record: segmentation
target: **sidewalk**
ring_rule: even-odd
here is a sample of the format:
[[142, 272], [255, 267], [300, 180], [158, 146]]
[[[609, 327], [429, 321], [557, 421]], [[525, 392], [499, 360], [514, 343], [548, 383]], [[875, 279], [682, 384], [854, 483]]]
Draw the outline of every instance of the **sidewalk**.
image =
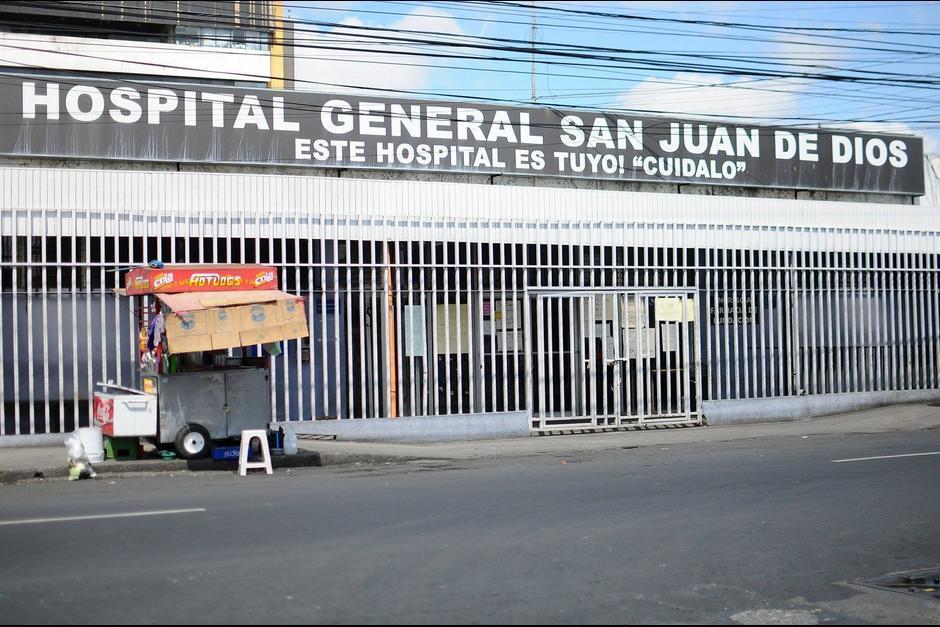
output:
[[913, 404], [878, 408], [798, 421], [705, 427], [671, 428], [518, 438], [499, 440], [412, 444], [301, 440], [300, 446], [308, 450], [316, 450], [324, 459], [339, 458], [344, 455], [363, 457], [374, 456], [382, 460], [400, 458], [412, 460], [417, 459], [456, 460], [575, 454], [620, 449], [624, 447], [637, 447], [702, 442], [719, 442], [766, 438], [842, 434], [901, 432], [940, 428], [940, 408], [922, 404]]
[[[940, 407], [916, 404], [880, 408], [800, 421], [740, 425], [624, 431], [590, 434], [547, 436], [501, 440], [413, 444], [354, 442], [323, 440], [300, 440], [300, 455], [274, 458], [275, 468], [381, 463], [399, 463], [421, 460], [456, 460], [514, 458], [545, 455], [572, 455], [634, 447], [655, 446], [702, 442], [721, 442], [765, 438], [864, 433], [870, 434], [933, 429], [940, 427]], [[0, 449], [0, 484], [36, 478], [60, 478], [68, 476], [65, 446]], [[140, 460], [124, 462], [109, 461], [93, 465], [100, 476], [169, 472], [232, 471], [237, 467], [233, 462]]]

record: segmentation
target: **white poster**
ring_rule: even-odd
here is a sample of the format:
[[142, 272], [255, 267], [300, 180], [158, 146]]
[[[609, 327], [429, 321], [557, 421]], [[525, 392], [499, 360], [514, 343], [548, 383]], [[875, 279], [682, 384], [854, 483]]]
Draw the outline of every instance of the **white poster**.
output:
[[404, 330], [405, 344], [405, 355], [409, 357], [425, 357], [426, 334], [424, 306], [420, 305], [404, 305], [402, 325]]

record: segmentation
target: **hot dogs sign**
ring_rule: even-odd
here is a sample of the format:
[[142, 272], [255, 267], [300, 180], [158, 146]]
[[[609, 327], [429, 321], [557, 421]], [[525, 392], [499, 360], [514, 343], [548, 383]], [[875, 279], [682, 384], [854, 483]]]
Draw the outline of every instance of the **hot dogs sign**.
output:
[[436, 171], [825, 190], [856, 191], [919, 195], [924, 191], [922, 139], [912, 136], [810, 128], [784, 128], [593, 111], [397, 99], [199, 85], [152, 86], [103, 80], [59, 79], [26, 75], [10, 79], [14, 88], [0, 91], [0, 112], [9, 123], [0, 128], [0, 154], [154, 161], [275, 164], [327, 167]]

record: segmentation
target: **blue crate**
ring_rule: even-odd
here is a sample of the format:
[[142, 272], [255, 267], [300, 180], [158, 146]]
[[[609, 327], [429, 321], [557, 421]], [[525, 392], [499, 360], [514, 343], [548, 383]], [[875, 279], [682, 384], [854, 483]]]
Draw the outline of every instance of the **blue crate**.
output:
[[[226, 446], [224, 447], [216, 447], [212, 449], [211, 454], [212, 458], [219, 461], [230, 460], [237, 461], [240, 453], [240, 446]], [[254, 457], [254, 451], [249, 447], [248, 457], [251, 461]]]

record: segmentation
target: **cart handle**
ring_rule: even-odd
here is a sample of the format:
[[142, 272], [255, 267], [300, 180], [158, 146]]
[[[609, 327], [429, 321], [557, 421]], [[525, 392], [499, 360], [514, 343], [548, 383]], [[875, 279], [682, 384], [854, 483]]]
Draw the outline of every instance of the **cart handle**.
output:
[[119, 385], [109, 382], [108, 383], [102, 382], [97, 382], [96, 385], [105, 388], [116, 389], [124, 391], [131, 392], [137, 394], [147, 394], [141, 390]]

